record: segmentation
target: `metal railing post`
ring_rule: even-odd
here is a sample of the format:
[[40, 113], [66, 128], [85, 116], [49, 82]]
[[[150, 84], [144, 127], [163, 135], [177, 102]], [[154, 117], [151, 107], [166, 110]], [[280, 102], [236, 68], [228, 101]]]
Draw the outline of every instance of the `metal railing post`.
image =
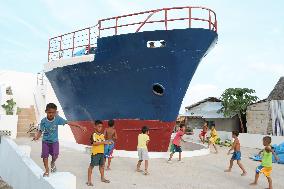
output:
[[74, 50], [75, 46], [74, 48], [75, 36], [75, 32], [73, 32], [72, 43], [72, 58], [74, 55]]
[[115, 30], [115, 35], [117, 35], [117, 27], [118, 21], [118, 17], [116, 17], [116, 21]]
[[88, 28], [88, 54], [90, 54], [90, 43], [91, 45], [90, 38], [90, 28]]
[[210, 10], [208, 10], [209, 18], [209, 28], [211, 31], [211, 15]]
[[97, 37], [100, 37], [101, 24], [101, 21], [99, 21], [98, 29], [99, 31], [99, 36]]
[[60, 37], [60, 46], [59, 55], [59, 59], [64, 55], [60, 54], [61, 52], [62, 54], [62, 34]]
[[168, 30], [167, 21], [167, 9], [165, 9], [165, 29]]
[[48, 52], [48, 63], [50, 59], [50, 40], [52, 39], [49, 39]]
[[192, 15], [191, 7], [189, 7], [189, 28], [191, 28], [191, 13]]

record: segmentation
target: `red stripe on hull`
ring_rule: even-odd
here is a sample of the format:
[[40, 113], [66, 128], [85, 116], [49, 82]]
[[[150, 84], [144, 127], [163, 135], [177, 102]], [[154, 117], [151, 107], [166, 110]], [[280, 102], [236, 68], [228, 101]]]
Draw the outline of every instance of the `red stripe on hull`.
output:
[[[142, 126], [148, 126], [150, 130], [150, 136], [149, 151], [164, 152], [168, 150], [170, 139], [173, 129], [175, 125], [175, 122], [167, 122], [148, 120], [115, 120], [115, 127], [118, 135], [118, 139], [116, 145], [116, 150], [124, 150], [133, 151], [137, 150], [137, 137], [141, 130]], [[77, 143], [81, 144], [90, 145], [90, 138], [94, 130], [94, 123], [91, 121], [74, 121], [77, 123], [87, 128], [87, 132], [83, 132], [77, 128], [71, 127], [73, 134]], [[103, 121], [104, 128], [107, 126], [107, 121]]]

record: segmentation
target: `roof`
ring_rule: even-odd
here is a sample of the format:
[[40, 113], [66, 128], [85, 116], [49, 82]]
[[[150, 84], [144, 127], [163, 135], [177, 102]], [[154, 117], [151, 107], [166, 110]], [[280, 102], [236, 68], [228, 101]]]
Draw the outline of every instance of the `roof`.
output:
[[186, 107], [186, 112], [182, 115], [192, 118], [201, 118], [205, 119], [214, 118], [232, 118], [230, 117], [225, 117], [223, 113], [219, 112], [222, 107], [222, 101], [214, 97], [210, 97], [201, 101], [190, 106]]
[[256, 102], [249, 104], [249, 106], [252, 105], [260, 103], [267, 102], [269, 100], [266, 98], [261, 100], [260, 100]]
[[284, 100], [284, 77], [281, 77], [268, 97], [268, 100]]
[[201, 104], [207, 102], [223, 102], [221, 100], [215, 97], [209, 97], [205, 99], [189, 106], [185, 107], [185, 109], [189, 110], [190, 109], [200, 105]]

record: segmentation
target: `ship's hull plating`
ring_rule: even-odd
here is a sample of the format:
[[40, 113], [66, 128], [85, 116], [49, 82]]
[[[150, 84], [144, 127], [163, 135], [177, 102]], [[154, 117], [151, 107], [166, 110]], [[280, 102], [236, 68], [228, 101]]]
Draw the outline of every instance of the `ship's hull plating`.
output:
[[[150, 134], [151, 140], [149, 149], [152, 151], [167, 151], [170, 138], [184, 95], [200, 61], [206, 54], [211, 45], [216, 43], [217, 35], [214, 31], [203, 29], [180, 29], [180, 30], [144, 32], [107, 37], [98, 39], [98, 43], [95, 55], [94, 61], [88, 62], [81, 62], [76, 64], [55, 68], [45, 72], [48, 78], [64, 111], [66, 118], [71, 121], [75, 121], [88, 127], [88, 133], [83, 133], [77, 130], [72, 130], [77, 142], [83, 144], [89, 144], [89, 140], [90, 136], [93, 131], [93, 121], [97, 119], [106, 121], [110, 119], [115, 119], [118, 133], [117, 149], [132, 150], [136, 150], [137, 140], [137, 136], [142, 126], [146, 125], [150, 127]], [[147, 48], [147, 41], [157, 41], [162, 40], [166, 41], [166, 47], [160, 48]], [[161, 96], [154, 94], [152, 90], [153, 85], [158, 83], [164, 87], [164, 92]]]

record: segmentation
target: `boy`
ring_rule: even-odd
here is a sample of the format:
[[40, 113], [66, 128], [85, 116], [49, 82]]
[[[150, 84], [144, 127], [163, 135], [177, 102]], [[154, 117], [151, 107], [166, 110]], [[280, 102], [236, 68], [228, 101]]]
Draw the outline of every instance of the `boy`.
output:
[[148, 162], [149, 158], [148, 153], [148, 149], [147, 147], [150, 140], [149, 135], [149, 128], [147, 126], [143, 126], [142, 129], [142, 134], [141, 132], [138, 136], [138, 144], [137, 148], [139, 160], [137, 164], [137, 168], [136, 171], [138, 172], [142, 172], [142, 170], [140, 168], [141, 164], [144, 159], [145, 162], [145, 168], [144, 175], [148, 175], [149, 174], [148, 169]]
[[212, 144], [215, 150], [216, 155], [218, 152], [217, 148], [215, 143], [216, 143], [217, 138], [218, 140], [218, 134], [215, 128], [215, 124], [212, 124], [211, 128], [210, 137], [208, 141], [208, 147], [210, 150], [210, 145]]
[[116, 140], [117, 140], [117, 134], [115, 129], [114, 126], [115, 123], [114, 120], [109, 120], [108, 123], [109, 128], [106, 128], [104, 132], [105, 140], [111, 142], [111, 144], [109, 145], [105, 145], [104, 155], [105, 159], [105, 163], [106, 161], [107, 158], [108, 160], [108, 164], [106, 170], [110, 170], [110, 166], [113, 152]]
[[202, 143], [204, 144], [205, 142], [205, 138], [208, 130], [208, 126], [207, 122], [205, 122], [202, 130], [200, 134], [199, 133], [199, 137]]
[[41, 120], [39, 131], [38, 131], [33, 139], [34, 141], [38, 140], [41, 136], [43, 133], [42, 144], [42, 149], [41, 158], [43, 158], [44, 168], [45, 166], [45, 173], [42, 175], [45, 177], [49, 176], [49, 173], [48, 158], [50, 154], [52, 156], [51, 167], [51, 172], [56, 172], [56, 169], [55, 162], [58, 157], [59, 153], [58, 132], [58, 125], [63, 125], [67, 124], [72, 127], [77, 127], [83, 130], [83, 132], [87, 130], [83, 127], [79, 125], [69, 122], [57, 115], [57, 107], [54, 103], [50, 103], [46, 105], [46, 109], [45, 112], [48, 116]]
[[258, 180], [259, 178], [259, 174], [262, 173], [265, 175], [268, 181], [269, 187], [269, 189], [272, 189], [272, 180], [270, 176], [270, 175], [272, 171], [272, 155], [274, 155], [276, 161], [280, 160], [279, 159], [277, 155], [276, 155], [274, 151], [271, 147], [271, 137], [269, 136], [265, 136], [263, 139], [263, 145], [266, 147], [259, 153], [262, 153], [262, 160], [261, 165], [256, 168], [256, 171], [255, 178], [254, 182], [249, 185], [257, 185]]
[[180, 127], [180, 129], [176, 134], [174, 138], [171, 146], [171, 151], [170, 149], [171, 153], [170, 156], [168, 160], [168, 164], [169, 163], [173, 162], [171, 160], [175, 152], [179, 152], [179, 160], [177, 160], [181, 162], [181, 155], [182, 151], [180, 141], [181, 141], [185, 142], [186, 141], [182, 139], [182, 137], [185, 133], [185, 129], [186, 129], [184, 124], [181, 124]]
[[92, 173], [94, 166], [99, 166], [99, 169], [101, 177], [101, 181], [105, 183], [110, 183], [110, 181], [104, 178], [104, 145], [111, 144], [110, 142], [106, 141], [104, 136], [102, 133], [103, 125], [102, 121], [98, 120], [96, 120], [95, 123], [95, 131], [92, 136], [92, 148], [91, 152], [92, 152], [90, 165], [88, 169], [88, 181], [86, 184], [89, 186], [93, 186], [92, 179]]
[[233, 149], [234, 151], [232, 157], [230, 161], [230, 163], [229, 168], [224, 172], [231, 172], [231, 170], [233, 166], [233, 163], [236, 159], [237, 161], [237, 163], [240, 168], [243, 172], [241, 175], [241, 176], [245, 176], [247, 173], [244, 168], [241, 162], [241, 156], [240, 147], [240, 143], [238, 138], [239, 132], [237, 131], [233, 131], [232, 133], [232, 137], [234, 140], [234, 142], [231, 148], [228, 152], [228, 156], [230, 154]]

